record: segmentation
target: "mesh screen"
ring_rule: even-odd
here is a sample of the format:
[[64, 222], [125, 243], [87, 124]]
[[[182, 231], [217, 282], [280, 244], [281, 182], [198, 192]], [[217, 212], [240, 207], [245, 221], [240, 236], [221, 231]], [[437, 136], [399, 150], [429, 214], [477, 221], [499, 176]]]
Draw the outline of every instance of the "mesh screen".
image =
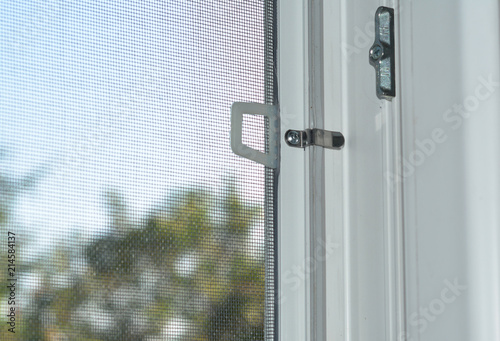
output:
[[[1, 2], [0, 97], [0, 250], [4, 268], [0, 273], [1, 340], [274, 340], [276, 318], [275, 172], [232, 154], [229, 144], [231, 103], [241, 101], [275, 104], [275, 5], [273, 0], [204, 1], [79, 1], [37, 0]], [[246, 122], [244, 141], [255, 148], [266, 150], [265, 120], [251, 116]]]

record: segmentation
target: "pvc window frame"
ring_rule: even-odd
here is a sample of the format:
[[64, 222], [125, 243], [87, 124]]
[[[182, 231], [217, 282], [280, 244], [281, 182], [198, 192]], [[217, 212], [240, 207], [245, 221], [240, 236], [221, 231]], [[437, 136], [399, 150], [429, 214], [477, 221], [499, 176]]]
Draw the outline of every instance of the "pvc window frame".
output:
[[[279, 252], [278, 277], [279, 292], [278, 296], [279, 340], [324, 340], [331, 339], [330, 335], [343, 334], [344, 324], [344, 305], [329, 302], [343, 297], [343, 291], [327, 295], [327, 286], [332, 285], [339, 288], [334, 282], [339, 280], [343, 282], [342, 276], [333, 278], [332, 275], [336, 268], [343, 269], [342, 244], [335, 241], [342, 237], [333, 233], [326, 233], [325, 198], [326, 185], [325, 178], [325, 151], [319, 147], [309, 147], [304, 150], [290, 147], [281, 142], [281, 159], [278, 189], [278, 248]], [[323, 23], [322, 19], [323, 1], [316, 2], [305, 0], [280, 0], [278, 4], [278, 80], [281, 126], [281, 133], [290, 129], [325, 128], [323, 103], [324, 105]], [[327, 218], [340, 222], [341, 207], [330, 212], [334, 215]], [[328, 162], [333, 162], [338, 171], [340, 153], [327, 158]], [[339, 128], [340, 117], [337, 112], [328, 123]], [[341, 185], [338, 178], [330, 178], [327, 187]], [[341, 256], [333, 262], [333, 252]]]
[[[352, 205], [352, 196], [364, 196], [350, 186], [357, 178], [351, 174], [356, 163], [349, 160], [349, 143], [361, 137], [355, 135], [362, 123], [352, 111], [352, 103], [361, 96], [351, 84], [366, 80], [366, 74], [357, 70], [355, 65], [346, 62], [343, 46], [352, 36], [352, 28], [361, 20], [356, 12], [374, 12], [380, 4], [395, 8], [399, 2], [366, 0], [346, 1], [279, 0], [278, 5], [278, 78], [281, 130], [315, 128], [344, 132], [347, 146], [341, 151], [325, 151], [319, 147], [309, 147], [304, 150], [289, 147], [282, 141], [280, 149], [281, 160], [278, 187], [278, 340], [360, 340], [369, 335], [374, 339], [400, 340], [405, 327], [404, 286], [404, 264], [402, 234], [402, 187], [397, 183], [395, 188], [381, 177], [373, 180], [381, 183], [384, 211], [378, 238], [384, 242], [378, 247], [383, 253], [376, 264], [371, 264], [369, 252], [356, 247], [356, 236], [351, 235], [351, 217], [356, 214], [357, 204]], [[375, 133], [381, 140], [378, 146], [384, 170], [396, 174], [401, 143], [400, 128], [401, 103], [398, 98], [391, 102], [365, 103], [386, 120], [380, 132]], [[355, 273], [365, 271], [364, 279], [372, 275], [385, 284], [379, 289], [385, 301], [381, 307], [362, 300], [370, 291], [371, 283], [357, 280]], [[375, 316], [381, 314], [381, 318], [366, 322], [364, 316]], [[396, 81], [399, 85], [400, 74], [397, 64]], [[356, 227], [362, 233], [366, 227]], [[375, 92], [374, 75], [372, 85]], [[394, 24], [399, 27], [398, 18]], [[364, 198], [362, 205], [368, 205]]]
[[[306, 179], [309, 150], [288, 147], [282, 140], [280, 146], [280, 171], [278, 181], [278, 277], [278, 340], [308, 340], [310, 318], [308, 293], [311, 281], [305, 270], [305, 261], [308, 257], [307, 234], [309, 224], [307, 207], [309, 202]], [[306, 2], [302, 0], [278, 0], [278, 47], [277, 56], [278, 78], [278, 92], [280, 115], [280, 132], [290, 129], [307, 129], [308, 119], [308, 98], [309, 90], [307, 84], [308, 73], [307, 68], [307, 19]]]

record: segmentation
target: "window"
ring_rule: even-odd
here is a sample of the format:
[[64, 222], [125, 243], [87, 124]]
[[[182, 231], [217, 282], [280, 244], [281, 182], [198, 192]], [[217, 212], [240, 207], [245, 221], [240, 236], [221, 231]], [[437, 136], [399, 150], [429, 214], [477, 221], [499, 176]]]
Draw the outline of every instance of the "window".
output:
[[[2, 81], [0, 85], [0, 145], [1, 151], [0, 193], [1, 252], [10, 265], [0, 273], [2, 318], [2, 334], [17, 340], [62, 340], [67, 339], [114, 340], [274, 340], [276, 323], [275, 294], [276, 225], [275, 220], [275, 171], [232, 154], [229, 141], [230, 104], [237, 101], [276, 104], [275, 59], [275, 2], [268, 0], [200, 1], [63, 1], [4, 2], [0, 6], [4, 46], [0, 51]], [[245, 127], [244, 138], [260, 149], [266, 149], [266, 120], [252, 119]]]

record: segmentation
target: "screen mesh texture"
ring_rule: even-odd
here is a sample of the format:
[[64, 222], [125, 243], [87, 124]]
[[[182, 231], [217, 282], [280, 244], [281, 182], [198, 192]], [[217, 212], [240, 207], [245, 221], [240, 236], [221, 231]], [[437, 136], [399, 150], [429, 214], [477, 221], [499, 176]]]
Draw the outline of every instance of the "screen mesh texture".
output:
[[[237, 101], [275, 104], [275, 2], [268, 0], [204, 1], [76, 1], [1, 1], [0, 98], [0, 250], [5, 270], [0, 271], [1, 340], [275, 340], [276, 292], [275, 171], [234, 155], [230, 149], [230, 106]], [[255, 116], [246, 120], [244, 140], [255, 149], [266, 150], [266, 121]]]

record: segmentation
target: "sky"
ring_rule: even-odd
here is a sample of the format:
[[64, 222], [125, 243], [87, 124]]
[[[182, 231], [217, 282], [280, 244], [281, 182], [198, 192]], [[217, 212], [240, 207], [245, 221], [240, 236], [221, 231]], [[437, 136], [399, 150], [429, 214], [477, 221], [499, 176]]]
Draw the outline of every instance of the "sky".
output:
[[[0, 146], [6, 153], [0, 171], [10, 177], [19, 178], [37, 168], [46, 167], [47, 171], [34, 190], [23, 194], [14, 208], [16, 228], [35, 243], [31, 256], [41, 255], [59, 240], [73, 236], [89, 240], [106, 229], [108, 221], [103, 193], [108, 187], [122, 192], [131, 213], [131, 219], [140, 219], [173, 191], [186, 186], [202, 186], [221, 193], [226, 178], [233, 175], [240, 183], [245, 200], [262, 205], [264, 185], [262, 167], [233, 155], [229, 146], [230, 103], [237, 101], [263, 102], [263, 32], [259, 1], [220, 2], [207, 5], [207, 1], [39, 1], [0, 1], [0, 36], [4, 45], [0, 50]], [[263, 129], [257, 128], [251, 135], [263, 136]]]

